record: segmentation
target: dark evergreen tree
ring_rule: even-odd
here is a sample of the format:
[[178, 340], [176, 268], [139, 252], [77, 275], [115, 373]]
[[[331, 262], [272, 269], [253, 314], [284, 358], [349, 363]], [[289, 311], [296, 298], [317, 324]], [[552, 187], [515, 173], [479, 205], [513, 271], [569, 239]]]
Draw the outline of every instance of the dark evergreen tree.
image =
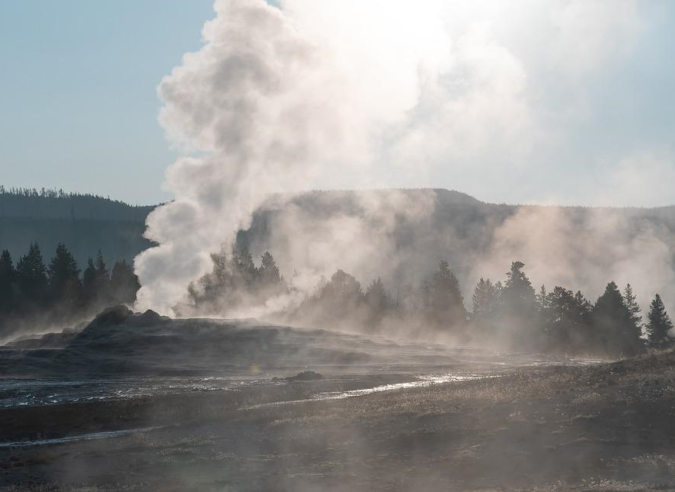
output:
[[87, 265], [83, 273], [82, 279], [83, 289], [83, 299], [87, 307], [93, 307], [98, 297], [97, 288], [97, 276], [96, 267], [92, 258], [88, 258]]
[[631, 284], [630, 283], [625, 286], [623, 295], [625, 304], [628, 309], [630, 313], [632, 322], [637, 326], [641, 328], [642, 326], [642, 322], [641, 309], [638, 303], [637, 304], [636, 296], [633, 291]]
[[240, 288], [248, 289], [254, 284], [258, 276], [258, 272], [250, 252], [246, 246], [242, 246], [235, 251], [233, 257], [234, 268], [235, 268], [237, 277], [236, 282]]
[[570, 290], [557, 286], [548, 295], [544, 305], [542, 319], [549, 344], [549, 348], [557, 351], [588, 352], [590, 335], [588, 314], [590, 305], [579, 291], [576, 295]]
[[[0, 327], [6, 332], [16, 324], [11, 322], [17, 317], [28, 321], [38, 329], [41, 319], [48, 319], [63, 326], [73, 321], [84, 312], [90, 314], [92, 310], [102, 308], [110, 298], [101, 298], [101, 289], [105, 293], [109, 292], [109, 274], [100, 252], [95, 262], [90, 258], [81, 282], [80, 271], [74, 257], [64, 244], [58, 244], [55, 254], [46, 268], [38, 243], [34, 243], [13, 269], [10, 253], [5, 251], [0, 254]], [[116, 285], [129, 286], [124, 292], [131, 292], [130, 296], [134, 297], [139, 287], [138, 280], [126, 263], [120, 262], [115, 269]]]
[[569, 344], [568, 336], [572, 330], [573, 318], [576, 304], [574, 298], [574, 294], [569, 290], [562, 287], [556, 286], [551, 293], [545, 295], [539, 294], [538, 301], [540, 306], [541, 318], [546, 334], [551, 344], [558, 348], [566, 349]]
[[97, 301], [102, 304], [106, 304], [109, 302], [110, 294], [110, 273], [104, 259], [101, 251], [99, 249], [94, 265], [95, 265], [96, 279], [96, 291]]
[[46, 269], [40, 249], [38, 244], [34, 243], [30, 245], [28, 253], [24, 256], [20, 258], [16, 268], [16, 283], [18, 287], [20, 298], [20, 302], [27, 308], [33, 309], [38, 306], [45, 305], [48, 288], [48, 283]]
[[575, 295], [575, 302], [577, 311], [582, 323], [586, 330], [582, 338], [583, 343], [586, 351], [590, 350], [593, 337], [591, 329], [592, 321], [593, 305], [579, 290]]
[[335, 273], [332, 276], [320, 293], [322, 299], [337, 303], [339, 305], [358, 305], [363, 299], [363, 293], [361, 285], [353, 276], [340, 269]]
[[499, 293], [497, 287], [488, 279], [486, 280], [481, 277], [475, 289], [472, 297], [473, 311], [473, 318], [477, 320], [488, 320], [492, 318], [498, 305], [498, 297]]
[[56, 252], [50, 263], [48, 272], [49, 284], [49, 298], [51, 303], [63, 303], [62, 310], [75, 310], [81, 301], [82, 292], [81, 291], [82, 287], [79, 276], [80, 271], [76, 261], [72, 255], [63, 244], [59, 244], [56, 249]]
[[272, 297], [280, 295], [287, 291], [288, 287], [272, 255], [268, 252], [262, 255], [260, 268], [256, 268], [249, 250], [243, 245], [234, 250], [229, 258], [224, 252], [212, 255], [213, 270], [188, 287], [188, 303], [173, 307], [181, 314], [188, 315], [196, 312], [223, 315], [233, 308], [240, 308], [260, 306]]
[[521, 313], [524, 315], [530, 315], [537, 310], [537, 302], [535, 292], [530, 281], [523, 271], [525, 265], [521, 262], [517, 261], [512, 263], [511, 269], [507, 274], [507, 280], [502, 291], [501, 296], [502, 303], [506, 308], [508, 312]]
[[500, 289], [497, 285], [493, 285], [491, 281], [481, 278], [476, 287], [472, 299], [473, 306], [472, 319], [474, 327], [478, 329], [480, 334], [485, 335], [493, 335], [495, 328], [495, 323], [497, 315], [497, 310], [499, 306], [499, 295]]
[[383, 283], [379, 277], [367, 287], [364, 299], [368, 310], [368, 324], [372, 325], [376, 325], [380, 323], [389, 310], [393, 305], [391, 298], [387, 292]]
[[657, 293], [650, 306], [650, 310], [648, 314], [648, 318], [647, 333], [650, 346], [659, 348], [663, 348], [673, 344], [673, 338], [671, 338], [670, 333], [673, 328], [673, 324], [665, 308], [664, 304], [660, 295]]
[[138, 278], [135, 274], [132, 267], [123, 260], [115, 263], [112, 270], [110, 285], [110, 293], [111, 299], [114, 304], [132, 304], [136, 302], [137, 293], [140, 288], [140, 284]]
[[530, 281], [523, 271], [524, 265], [520, 260], [512, 263], [511, 268], [507, 275], [507, 280], [501, 291], [500, 298], [500, 307], [499, 311], [500, 325], [508, 334], [514, 344], [521, 348], [526, 348], [530, 349], [537, 348], [542, 341], [542, 335], [538, 329], [540, 324], [538, 318], [539, 308], [534, 289]]
[[[196, 310], [202, 313], [223, 314], [235, 307], [241, 307], [248, 303], [250, 296], [254, 293], [254, 289], [261, 286], [261, 281], [251, 255], [245, 246], [234, 250], [230, 256], [223, 252], [211, 255], [213, 266], [212, 271], [200, 279], [197, 283], [190, 285], [188, 290], [191, 304], [187, 309]], [[274, 269], [270, 269], [265, 275], [272, 273]], [[178, 311], [182, 312], [183, 308], [178, 306]]]
[[494, 285], [497, 297], [499, 299], [503, 291], [504, 287], [503, 283], [501, 281], [497, 281]]
[[14, 309], [15, 305], [15, 297], [14, 293], [16, 272], [9, 251], [5, 250], [0, 255], [0, 316], [8, 313]]
[[548, 301], [548, 294], [545, 286], [543, 284], [540, 288], [540, 289], [538, 294], [536, 294], [536, 298], [537, 302], [539, 305], [540, 310], [545, 310], [548, 306], [547, 307]]
[[583, 295], [581, 291], [577, 291], [575, 295], [575, 301], [580, 314], [588, 320], [590, 320], [590, 315], [592, 314], [593, 306], [591, 302], [587, 300], [585, 296]]
[[579, 291], [575, 294], [576, 324], [578, 331], [574, 333], [572, 338], [573, 346], [577, 351], [586, 354], [592, 352], [593, 335], [592, 330], [592, 322], [593, 304]]
[[551, 318], [554, 314], [551, 308], [551, 299], [553, 292], [549, 294], [546, 289], [547, 288], [543, 285], [539, 288], [539, 292], [535, 296], [538, 309], [538, 315], [539, 321], [546, 331], [550, 326], [552, 321]]
[[261, 261], [261, 265], [257, 272], [258, 280], [263, 289], [265, 290], [277, 288], [283, 281], [280, 271], [273, 257], [269, 252], [265, 252], [262, 256]]
[[614, 282], [610, 282], [602, 296], [598, 300], [593, 310], [592, 321], [596, 348], [613, 356], [629, 356], [637, 354], [643, 347], [640, 328], [636, 324], [632, 314], [626, 304], [623, 296]]
[[466, 321], [467, 315], [458, 281], [454, 273], [450, 270], [449, 265], [446, 261], [440, 261], [439, 268], [434, 274], [429, 285], [429, 315], [434, 322], [442, 326], [456, 326], [462, 324]]

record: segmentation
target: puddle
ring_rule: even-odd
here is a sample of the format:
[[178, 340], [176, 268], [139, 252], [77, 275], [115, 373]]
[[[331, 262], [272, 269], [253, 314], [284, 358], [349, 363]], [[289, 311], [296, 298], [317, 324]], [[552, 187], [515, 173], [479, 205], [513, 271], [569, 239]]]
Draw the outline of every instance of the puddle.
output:
[[444, 375], [436, 375], [420, 376], [418, 381], [404, 383], [390, 384], [363, 389], [340, 392], [330, 392], [320, 393], [314, 396], [311, 400], [336, 400], [366, 395], [370, 394], [404, 389], [428, 387], [437, 384], [452, 382], [459, 382], [498, 377], [497, 375], [475, 374], [446, 374]]
[[429, 387], [437, 384], [468, 381], [501, 377], [497, 374], [481, 374], [451, 373], [453, 374], [433, 375], [429, 375], [419, 376], [419, 381], [382, 385], [369, 388], [339, 392], [327, 392], [319, 393], [308, 399], [284, 401], [260, 404], [241, 408], [239, 410], [247, 410], [310, 402], [315, 401], [323, 401], [338, 400], [378, 393], [406, 389]]

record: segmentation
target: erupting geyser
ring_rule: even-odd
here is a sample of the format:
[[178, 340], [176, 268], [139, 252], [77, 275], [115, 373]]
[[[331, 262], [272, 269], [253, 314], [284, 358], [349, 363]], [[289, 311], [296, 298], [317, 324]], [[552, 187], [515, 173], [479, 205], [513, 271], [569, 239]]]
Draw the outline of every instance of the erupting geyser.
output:
[[158, 91], [165, 105], [159, 118], [171, 141], [187, 152], [167, 172], [167, 186], [176, 199], [155, 211], [148, 220], [147, 236], [160, 245], [138, 256], [135, 267], [143, 286], [139, 296], [139, 308], [152, 307], [167, 313], [184, 294], [188, 283], [204, 274], [211, 266], [209, 255], [232, 243], [238, 229], [246, 226], [253, 211], [270, 192], [306, 189], [328, 177], [358, 175], [360, 183], [367, 182], [371, 157], [386, 128], [401, 121], [418, 102], [421, 81], [437, 76], [447, 65], [450, 42], [438, 14], [441, 2], [369, 2], [349, 1], [320, 3], [304, 0], [285, 1], [281, 10], [261, 0], [220, 0], [215, 3], [216, 18], [204, 25], [204, 46], [198, 52], [185, 55], [182, 65], [162, 81]]

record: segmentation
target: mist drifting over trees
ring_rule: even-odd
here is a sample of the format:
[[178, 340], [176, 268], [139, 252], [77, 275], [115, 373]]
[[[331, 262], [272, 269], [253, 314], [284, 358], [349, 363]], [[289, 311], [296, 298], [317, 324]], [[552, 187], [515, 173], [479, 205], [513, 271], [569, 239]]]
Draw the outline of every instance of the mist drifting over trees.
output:
[[87, 319], [108, 306], [118, 304], [134, 304], [140, 286], [131, 266], [124, 260], [116, 261], [110, 269], [100, 251], [95, 258], [90, 258], [83, 272], [74, 257], [64, 244], [57, 245], [53, 258], [46, 263], [39, 245], [32, 242], [27, 252], [15, 262], [7, 249], [0, 252], [0, 338], [4, 339], [20, 333], [50, 329], [59, 331], [63, 328]]
[[44, 252], [54, 252], [59, 243], [65, 244], [80, 265], [86, 264], [88, 257], [93, 256], [100, 249], [106, 258], [123, 259], [131, 265], [135, 256], [153, 244], [143, 237], [145, 227], [145, 218], [155, 206], [135, 206], [116, 200], [90, 194], [72, 193], [52, 189], [8, 188], [0, 185], [0, 249], [7, 249], [16, 260], [27, 251], [31, 243], [38, 243]]
[[[316, 192], [285, 196], [270, 196], [253, 217], [250, 228], [239, 232], [236, 249], [211, 255], [212, 271], [191, 284], [186, 297], [172, 307], [177, 316], [257, 317], [307, 325], [320, 325], [392, 335], [446, 337], [471, 343], [485, 339], [498, 346], [538, 350], [563, 350], [575, 353], [598, 351], [605, 344], [609, 353], [637, 353], [649, 332], [649, 303], [657, 291], [665, 314], [673, 297], [671, 278], [674, 268], [668, 247], [675, 230], [675, 217], [670, 209], [613, 209], [534, 207], [486, 204], [464, 194], [443, 190], [375, 190], [352, 192]], [[5, 250], [0, 266], [3, 280], [3, 313], [29, 311], [28, 306], [61, 306], [64, 312], [84, 312], [82, 305], [104, 307], [97, 301], [108, 276], [113, 284], [118, 276], [96, 251], [107, 243], [86, 229], [86, 258], [81, 260], [63, 243], [45, 250], [55, 257], [39, 260], [30, 242], [18, 252]], [[37, 219], [61, 228], [62, 218], [43, 218], [53, 199], [62, 207], [78, 196], [54, 191], [10, 190], [1, 195]], [[668, 319], [656, 307], [650, 346], [668, 345]], [[118, 207], [123, 217], [126, 205], [91, 196], [92, 203]], [[104, 216], [97, 220], [123, 228], [126, 222]], [[24, 294], [20, 302], [13, 298], [21, 283]], [[607, 282], [614, 279], [617, 285], [607, 291]], [[36, 227], [33, 238], [45, 232]], [[47, 245], [59, 236], [49, 235]], [[19, 269], [22, 273], [20, 282], [15, 278]], [[602, 231], [591, 232], [602, 223]], [[618, 307], [625, 304], [628, 314]]]
[[441, 261], [436, 269], [418, 286], [401, 290], [400, 286], [386, 286], [379, 276], [364, 288], [356, 277], [340, 269], [328, 278], [323, 277], [307, 292], [302, 284], [303, 279], [293, 277], [286, 279], [281, 275], [272, 254], [265, 252], [257, 267], [247, 247], [243, 246], [230, 253], [213, 255], [214, 270], [190, 286], [186, 301], [175, 308], [182, 315], [205, 314], [234, 318], [247, 313], [282, 322], [420, 339], [443, 340], [461, 344], [478, 344], [521, 351], [536, 351], [616, 357], [637, 355], [650, 347], [665, 348], [673, 344], [672, 323], [658, 293], [652, 302], [646, 325], [630, 283], [621, 291], [613, 280], [607, 283], [604, 293], [593, 303], [582, 294], [557, 285], [549, 292], [543, 285], [537, 294], [522, 262], [514, 261], [502, 280], [480, 279], [473, 291], [469, 310], [457, 278], [446, 261]]

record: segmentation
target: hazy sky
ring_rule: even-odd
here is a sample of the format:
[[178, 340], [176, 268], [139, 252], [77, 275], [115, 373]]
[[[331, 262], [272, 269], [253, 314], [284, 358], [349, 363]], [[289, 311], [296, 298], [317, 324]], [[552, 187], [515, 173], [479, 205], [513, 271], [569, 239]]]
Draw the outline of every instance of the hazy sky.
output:
[[2, 62], [0, 82], [0, 182], [6, 185], [37, 187], [61, 187], [67, 190], [98, 193], [138, 203], [151, 203], [168, 198], [161, 191], [164, 170], [174, 159], [156, 119], [160, 106], [156, 94], [156, 84], [180, 62], [182, 54], [200, 47], [200, 30], [205, 20], [212, 16], [212, 0], [0, 0], [0, 58]]
[[[336, 183], [334, 174], [318, 186], [431, 186], [462, 190], [487, 201], [580, 203], [624, 205], [675, 204], [675, 2], [667, 0], [624, 0], [516, 1], [477, 0], [470, 2], [448, 1], [443, 22], [449, 33], [448, 58], [432, 88], [427, 87], [403, 126], [391, 129], [368, 180], [348, 176]], [[108, 195], [135, 203], [152, 203], [171, 197], [161, 190], [165, 168], [175, 160], [156, 120], [161, 105], [155, 92], [159, 81], [180, 63], [182, 54], [199, 49], [203, 22], [212, 17], [212, 0], [19, 0], [0, 0], [0, 183], [10, 186], [52, 187]]]

